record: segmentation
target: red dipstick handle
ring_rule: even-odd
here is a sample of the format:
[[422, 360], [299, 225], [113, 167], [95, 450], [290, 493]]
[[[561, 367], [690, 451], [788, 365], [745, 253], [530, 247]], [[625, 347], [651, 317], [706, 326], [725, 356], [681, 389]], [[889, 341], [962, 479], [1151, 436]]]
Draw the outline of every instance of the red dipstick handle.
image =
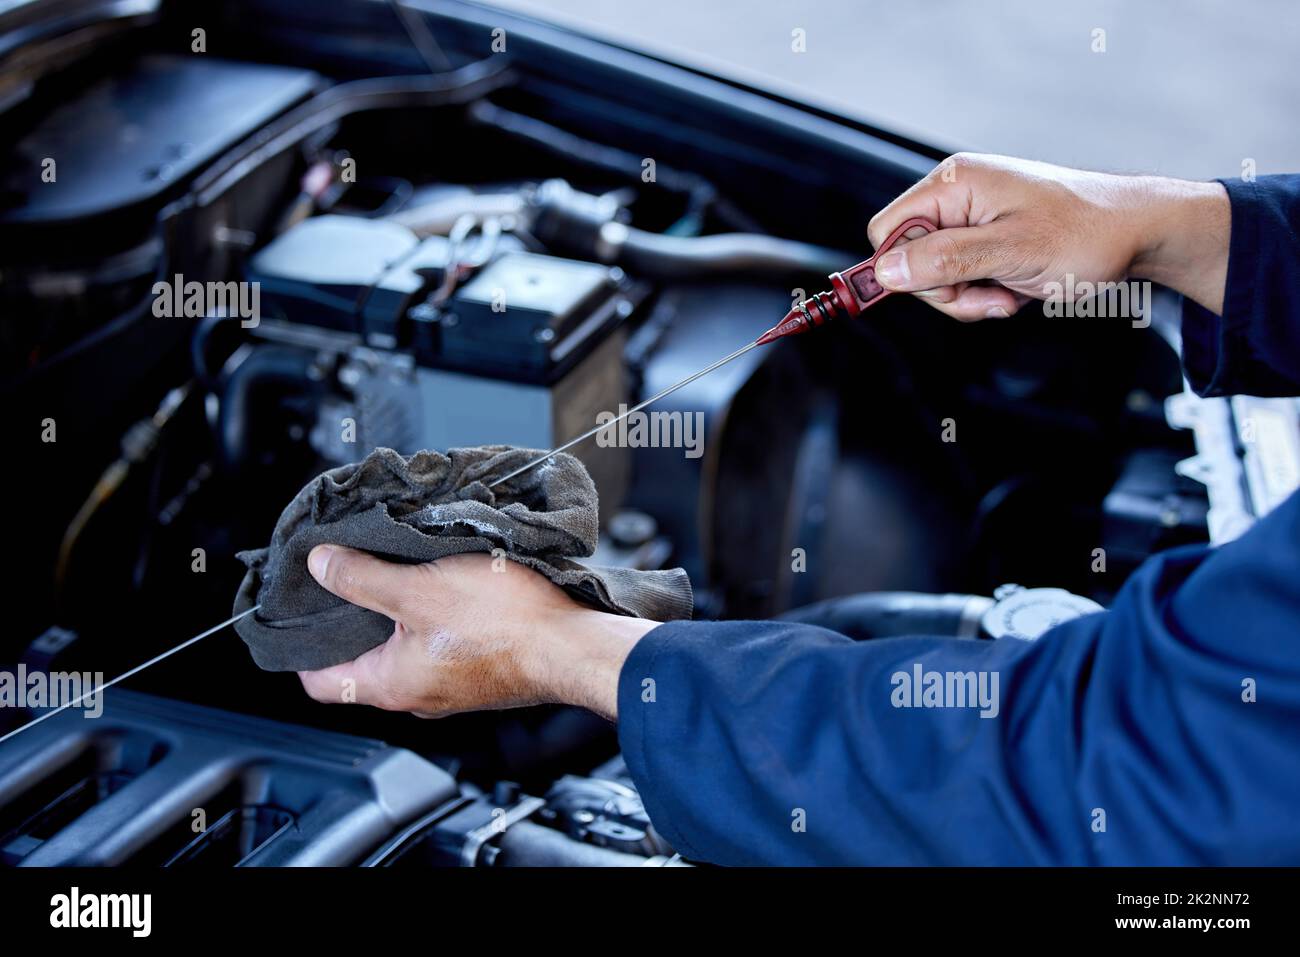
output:
[[843, 316], [854, 317], [890, 294], [875, 278], [875, 265], [878, 258], [890, 249], [908, 231], [918, 226], [932, 233], [937, 227], [924, 218], [912, 218], [899, 225], [886, 239], [872, 257], [845, 270], [830, 275], [831, 291], [818, 293], [802, 301], [789, 311], [783, 320], [760, 337], [755, 344], [765, 344], [787, 336], [803, 333], [832, 319]]

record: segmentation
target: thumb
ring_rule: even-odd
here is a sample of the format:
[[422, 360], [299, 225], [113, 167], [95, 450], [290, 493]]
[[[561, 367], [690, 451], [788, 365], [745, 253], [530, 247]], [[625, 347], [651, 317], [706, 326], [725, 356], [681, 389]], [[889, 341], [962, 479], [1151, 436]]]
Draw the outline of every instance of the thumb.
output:
[[1012, 263], [1011, 251], [1003, 230], [992, 224], [983, 226], [946, 228], [896, 246], [877, 260], [875, 275], [880, 284], [891, 291], [915, 292], [972, 281], [998, 278], [1008, 271]]
[[308, 557], [308, 569], [317, 582], [328, 591], [351, 603], [377, 612], [397, 621], [401, 620], [403, 610], [418, 587], [416, 567], [386, 562], [361, 551], [335, 545], [321, 545], [312, 549]]

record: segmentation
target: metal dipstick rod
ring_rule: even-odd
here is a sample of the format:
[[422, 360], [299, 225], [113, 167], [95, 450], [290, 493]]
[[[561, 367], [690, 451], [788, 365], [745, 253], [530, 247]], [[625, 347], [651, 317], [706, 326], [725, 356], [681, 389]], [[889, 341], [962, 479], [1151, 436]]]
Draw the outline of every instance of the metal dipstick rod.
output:
[[[545, 462], [552, 456], [574, 446], [608, 428], [635, 412], [639, 411], [751, 350], [761, 344], [755, 341], [685, 378], [641, 402], [609, 422], [596, 427], [547, 452], [504, 476], [489, 483], [487, 487], [492, 488]], [[1, 743], [112, 686], [135, 675], [253, 613], [260, 609], [257, 605], [203, 632], [135, 667], [70, 702], [64, 703], [0, 737]]]
[[[596, 427], [547, 452], [504, 476], [488, 483], [487, 487], [492, 488], [545, 462], [554, 455], [572, 447], [608, 428], [630, 415], [648, 406], [757, 347], [761, 343], [754, 341], [646, 399], [609, 422]], [[260, 609], [257, 605], [183, 642], [105, 683], [11, 731], [0, 737], [0, 744], [67, 709], [75, 706], [93, 695], [135, 675], [253, 613]]]
[[[597, 426], [535, 458], [507, 474], [488, 483], [486, 487], [493, 488], [546, 462], [552, 457], [614, 426], [620, 421], [738, 358], [757, 347], [789, 336], [804, 333], [834, 318], [856, 316], [891, 294], [874, 279], [875, 261], [912, 230], [933, 231], [936, 227], [925, 219], [913, 218], [899, 225], [880, 246], [871, 258], [830, 277], [833, 289], [812, 296], [793, 307], [781, 322], [752, 342], [651, 396], [606, 423]], [[217, 632], [259, 609], [257, 605], [201, 633], [118, 676], [100, 687], [54, 709], [0, 737], [1, 743], [97, 693], [139, 673], [151, 666]], [[401, 10], [400, 1], [394, 6]]]

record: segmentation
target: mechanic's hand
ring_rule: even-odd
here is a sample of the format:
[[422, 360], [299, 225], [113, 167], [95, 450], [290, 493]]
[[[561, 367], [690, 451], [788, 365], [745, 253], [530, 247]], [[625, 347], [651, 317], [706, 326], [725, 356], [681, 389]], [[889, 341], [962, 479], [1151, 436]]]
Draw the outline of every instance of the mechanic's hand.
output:
[[584, 706], [610, 719], [616, 718], [618, 674], [635, 641], [659, 623], [605, 613], [580, 605], [542, 575], [514, 562], [481, 554], [456, 555], [421, 565], [391, 564], [354, 549], [319, 545], [309, 554], [309, 571], [324, 588], [348, 601], [390, 617], [396, 623], [391, 639], [348, 663], [299, 675], [307, 694], [324, 703], [354, 702], [431, 717], [473, 710], [512, 708], [547, 702], [560, 702]]
[[876, 278], [890, 290], [914, 292], [947, 314], [963, 321], [1010, 315], [1031, 299], [1061, 298], [1070, 273], [1075, 284], [1119, 281], [1128, 278], [1150, 279], [1171, 286], [1215, 312], [1221, 312], [1226, 279], [1230, 207], [1223, 185], [1144, 176], [1124, 176], [1082, 171], [1008, 157], [962, 153], [949, 158], [871, 219], [869, 237], [876, 247], [905, 219], [922, 216], [941, 228], [930, 235], [917, 228], [878, 261]]

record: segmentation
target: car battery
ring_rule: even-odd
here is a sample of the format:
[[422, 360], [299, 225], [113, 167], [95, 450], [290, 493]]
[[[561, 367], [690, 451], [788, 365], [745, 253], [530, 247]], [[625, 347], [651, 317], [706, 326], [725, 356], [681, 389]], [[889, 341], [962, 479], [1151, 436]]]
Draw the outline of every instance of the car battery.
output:
[[516, 375], [525, 378], [544, 377], [572, 365], [600, 335], [630, 313], [632, 303], [621, 293], [622, 273], [616, 268], [524, 252], [508, 253], [490, 263], [458, 290], [440, 316], [437, 352], [440, 363], [451, 367]]

